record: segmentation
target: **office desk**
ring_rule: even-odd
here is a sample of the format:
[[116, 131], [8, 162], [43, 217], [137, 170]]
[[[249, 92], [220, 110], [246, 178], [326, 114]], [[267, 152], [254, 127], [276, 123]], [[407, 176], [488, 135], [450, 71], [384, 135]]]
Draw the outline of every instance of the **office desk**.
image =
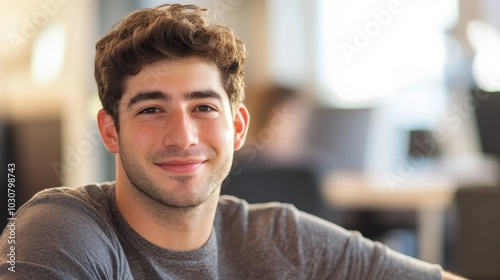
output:
[[412, 176], [392, 186], [383, 178], [375, 178], [365, 174], [352, 172], [334, 172], [325, 179], [322, 190], [326, 200], [337, 208], [377, 210], [383, 209], [394, 210], [412, 210], [417, 212], [417, 224], [418, 258], [427, 262], [443, 264], [444, 234], [444, 212], [451, 203], [455, 193], [456, 183], [447, 178]]

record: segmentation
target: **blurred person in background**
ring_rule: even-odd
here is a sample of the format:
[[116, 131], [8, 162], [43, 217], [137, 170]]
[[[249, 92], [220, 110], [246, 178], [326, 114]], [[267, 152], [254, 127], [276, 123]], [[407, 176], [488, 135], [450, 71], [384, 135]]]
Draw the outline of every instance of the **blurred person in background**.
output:
[[310, 123], [313, 111], [316, 107], [313, 99], [304, 91], [296, 87], [282, 85], [274, 82], [269, 82], [249, 89], [245, 103], [252, 118], [244, 147], [235, 153], [235, 161], [243, 167], [250, 166], [270, 167], [293, 166], [308, 168], [319, 178], [335, 166], [333, 157], [321, 153], [309, 144]]
[[[249, 91], [247, 106], [252, 117], [252, 121], [250, 125], [246, 145], [255, 148], [258, 152], [259, 161], [268, 161], [280, 163], [293, 162], [300, 161], [306, 146], [307, 126], [312, 108], [312, 103], [304, 93], [295, 88], [281, 85], [274, 83], [269, 83], [259, 87], [254, 91]], [[246, 155], [244, 148], [236, 154]]]
[[242, 103], [244, 95], [243, 64], [246, 56], [244, 46], [229, 29], [207, 22], [205, 10], [192, 5], [171, 4], [134, 12], [117, 25], [96, 44], [95, 74], [103, 109], [98, 112], [97, 121], [102, 139], [108, 151], [116, 155], [116, 181], [72, 188], [62, 187], [42, 191], [20, 208], [1, 236], [0, 279], [460, 279], [433, 265], [401, 255], [380, 244], [286, 205], [277, 204], [251, 205], [234, 197], [220, 196], [220, 185], [229, 172], [234, 151], [242, 148], [250, 119], [247, 109]]

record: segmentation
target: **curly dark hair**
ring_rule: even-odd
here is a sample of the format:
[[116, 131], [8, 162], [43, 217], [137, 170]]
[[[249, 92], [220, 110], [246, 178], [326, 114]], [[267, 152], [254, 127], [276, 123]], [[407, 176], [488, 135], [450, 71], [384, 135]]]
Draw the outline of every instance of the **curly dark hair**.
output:
[[244, 101], [244, 84], [243, 65], [246, 57], [245, 46], [239, 39], [235, 37], [234, 32], [226, 27], [210, 23], [207, 19], [207, 10], [193, 5], [167, 4], [152, 8], [144, 9], [131, 13], [118, 23], [101, 39], [96, 43], [95, 70], [95, 77], [98, 88], [99, 97], [105, 111], [112, 116], [118, 131], [119, 127], [118, 104], [123, 94], [125, 81], [128, 77], [138, 74], [144, 66], [163, 60], [173, 60], [191, 57], [198, 57], [216, 65], [220, 73], [222, 83], [228, 95], [233, 113], [236, 107]]

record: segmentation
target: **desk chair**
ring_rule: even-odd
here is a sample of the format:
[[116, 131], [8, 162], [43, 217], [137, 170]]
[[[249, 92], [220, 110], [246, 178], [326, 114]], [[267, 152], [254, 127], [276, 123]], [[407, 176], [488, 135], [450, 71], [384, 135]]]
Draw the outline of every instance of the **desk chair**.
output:
[[232, 195], [252, 203], [270, 202], [274, 201], [293, 204], [298, 209], [320, 217], [324, 217], [325, 206], [320, 193], [320, 189], [319, 180], [313, 170], [299, 166], [245, 166], [239, 174], [229, 176], [227, 180], [223, 185], [221, 192], [223, 194]]
[[456, 271], [461, 274], [472, 279], [485, 280], [500, 279], [500, 187], [465, 187], [457, 190], [456, 197], [456, 204], [458, 211], [458, 240], [455, 253], [456, 266]]

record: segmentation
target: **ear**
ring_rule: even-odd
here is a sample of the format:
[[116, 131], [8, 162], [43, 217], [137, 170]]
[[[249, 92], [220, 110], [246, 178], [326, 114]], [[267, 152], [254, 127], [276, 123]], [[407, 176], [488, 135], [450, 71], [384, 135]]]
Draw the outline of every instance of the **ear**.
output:
[[245, 141], [249, 125], [250, 119], [249, 113], [247, 109], [244, 104], [242, 104], [237, 108], [233, 124], [234, 122], [234, 150], [236, 150], [240, 149], [243, 145]]
[[97, 122], [101, 137], [106, 148], [110, 153], [117, 154], [119, 151], [118, 138], [116, 129], [114, 121], [111, 115], [109, 115], [104, 109], [100, 109], [98, 113], [97, 118]]

